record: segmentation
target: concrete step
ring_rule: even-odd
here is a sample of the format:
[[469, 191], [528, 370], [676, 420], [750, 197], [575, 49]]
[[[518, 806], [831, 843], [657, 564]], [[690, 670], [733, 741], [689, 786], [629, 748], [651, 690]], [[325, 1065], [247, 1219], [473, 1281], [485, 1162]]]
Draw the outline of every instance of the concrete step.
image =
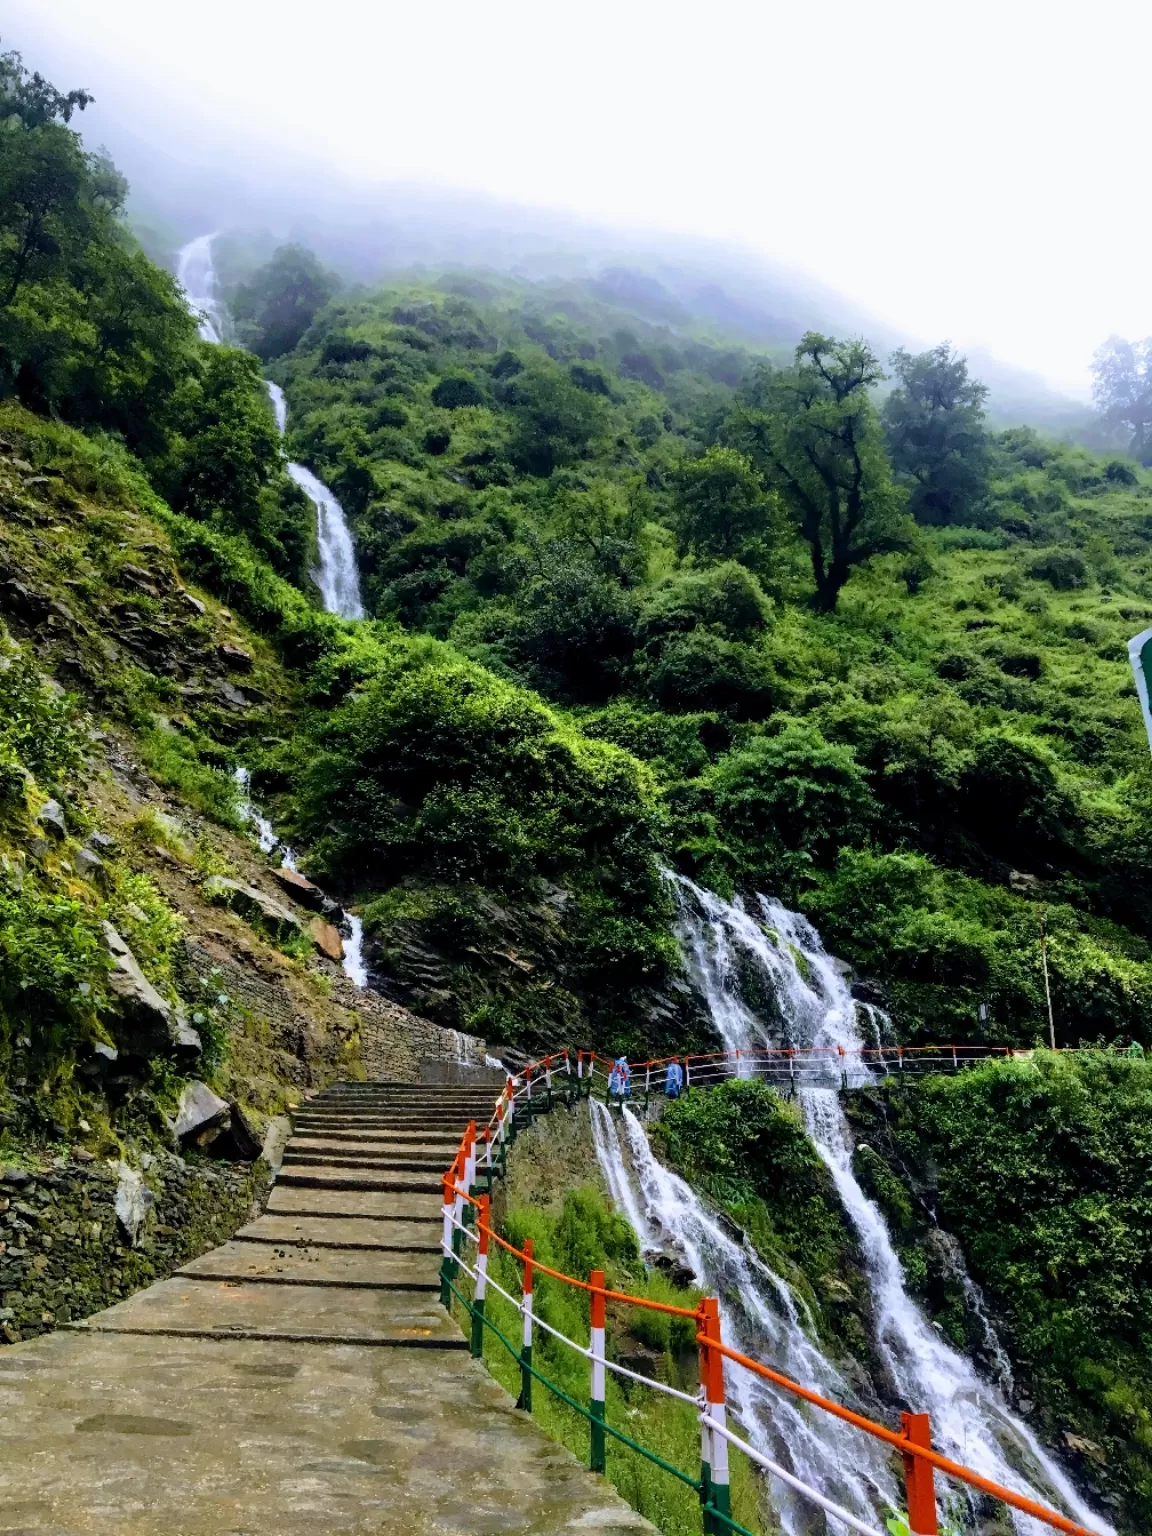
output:
[[402, 1153], [394, 1157], [369, 1152], [336, 1154], [330, 1150], [313, 1151], [304, 1149], [298, 1151], [289, 1145], [284, 1155], [282, 1169], [310, 1167], [317, 1168], [366, 1169], [381, 1171], [432, 1173], [439, 1176], [449, 1166], [449, 1161], [435, 1155], [421, 1157], [415, 1154]]
[[232, 1338], [397, 1347], [466, 1348], [457, 1325], [431, 1296], [394, 1291], [204, 1279], [176, 1276], [157, 1284], [75, 1326], [83, 1331], [207, 1338]]
[[267, 1207], [268, 1215], [302, 1217], [322, 1216], [342, 1219], [358, 1225], [365, 1220], [393, 1222], [397, 1221], [426, 1223], [438, 1233], [441, 1220], [441, 1195], [439, 1185], [435, 1194], [356, 1189], [332, 1189], [315, 1185], [296, 1187], [278, 1182], [272, 1190]]
[[401, 1148], [426, 1148], [440, 1152], [447, 1149], [450, 1158], [459, 1146], [459, 1137], [447, 1135], [439, 1136], [429, 1132], [412, 1131], [334, 1130], [298, 1130], [292, 1135], [293, 1144], [322, 1145], [335, 1148], [384, 1145]]
[[180, 1268], [176, 1276], [230, 1282], [320, 1286], [328, 1288], [409, 1292], [435, 1292], [438, 1288], [438, 1260], [436, 1255], [374, 1250], [345, 1250], [301, 1244], [268, 1245], [232, 1240]]
[[400, 1172], [388, 1173], [369, 1171], [361, 1173], [351, 1170], [328, 1172], [319, 1167], [306, 1170], [283, 1169], [277, 1179], [277, 1188], [308, 1188], [326, 1190], [372, 1191], [419, 1195], [438, 1195], [441, 1191], [441, 1179], [434, 1174], [404, 1173]]
[[264, 1214], [240, 1230], [233, 1240], [257, 1247], [304, 1244], [310, 1248], [325, 1247], [340, 1250], [391, 1253], [416, 1253], [440, 1257], [441, 1219], [409, 1220], [399, 1217], [394, 1219], [298, 1212], [294, 1214]]

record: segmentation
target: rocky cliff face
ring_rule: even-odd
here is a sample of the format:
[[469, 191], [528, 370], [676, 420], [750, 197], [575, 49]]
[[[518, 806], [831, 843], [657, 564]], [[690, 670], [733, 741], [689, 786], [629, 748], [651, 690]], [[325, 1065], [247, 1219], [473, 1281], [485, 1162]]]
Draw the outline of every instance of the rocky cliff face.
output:
[[234, 774], [247, 754], [286, 730], [296, 687], [269, 647], [223, 604], [185, 580], [153, 495], [123, 462], [79, 436], [18, 415], [15, 427], [0, 431], [0, 954], [0, 1163], [49, 1168], [61, 1157], [129, 1158], [178, 1150], [174, 1127], [183, 1084], [200, 1079], [232, 1106], [255, 1138], [308, 1088], [363, 1074], [366, 1049], [373, 1073], [418, 1078], [420, 1057], [453, 1058], [468, 1048], [459, 1036], [414, 1018], [400, 1006], [361, 994], [343, 975], [337, 910], [308, 881], [281, 872], [278, 853], [261, 851]]

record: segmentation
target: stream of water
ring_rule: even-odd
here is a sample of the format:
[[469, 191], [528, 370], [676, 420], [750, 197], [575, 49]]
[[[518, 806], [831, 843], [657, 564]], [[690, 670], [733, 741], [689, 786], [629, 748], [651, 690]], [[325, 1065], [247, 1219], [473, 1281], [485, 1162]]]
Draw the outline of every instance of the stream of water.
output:
[[[365, 617], [353, 540], [344, 511], [331, 491], [305, 466], [288, 461], [287, 472], [313, 503], [317, 516], [317, 567], [310, 573], [320, 591], [325, 610], [353, 620]], [[214, 233], [197, 237], [182, 248], [177, 256], [177, 275], [190, 308], [200, 316], [199, 333], [203, 339], [219, 344], [227, 335], [227, 315], [220, 298], [213, 254]], [[281, 387], [270, 381], [266, 382], [278, 428], [282, 436], [287, 425], [287, 404]]]
[[[1113, 1529], [1086, 1505], [1068, 1477], [1011, 1408], [1002, 1393], [941, 1337], [907, 1292], [903, 1271], [881, 1211], [864, 1193], [853, 1170], [851, 1138], [838, 1093], [839, 1063], [826, 1086], [803, 1087], [798, 1096], [807, 1127], [857, 1235], [873, 1301], [877, 1350], [897, 1396], [909, 1409], [931, 1413], [935, 1447], [996, 1481], [1058, 1509], [1105, 1536]], [[806, 919], [761, 896], [756, 913], [674, 876], [679, 903], [677, 930], [691, 973], [727, 1049], [772, 1045], [860, 1047], [860, 1009], [840, 968]], [[654, 1160], [641, 1122], [628, 1110], [622, 1119], [630, 1155], [622, 1159], [611, 1118], [596, 1111], [597, 1148], [612, 1194], [646, 1247], [666, 1246], [683, 1253], [702, 1284], [725, 1300], [735, 1346], [832, 1397], [845, 1398], [844, 1384], [805, 1332], [803, 1311], [784, 1283], [729, 1237], [688, 1186]], [[776, 1460], [860, 1515], [878, 1518], [892, 1489], [861, 1434], [819, 1429], [776, 1396], [762, 1391], [760, 1402], [738, 1404], [747, 1429], [770, 1440]], [[808, 1532], [781, 1497], [781, 1516], [786, 1532]], [[1017, 1531], [1037, 1536], [1046, 1529], [1026, 1516], [1012, 1516]], [[974, 1525], [984, 1512], [963, 1504], [953, 1516]], [[857, 1084], [869, 1080], [867, 1068], [852, 1067]]]
[[[342, 507], [329, 490], [305, 467], [288, 461], [287, 472], [313, 502], [317, 512], [318, 566], [311, 574], [320, 591], [324, 609], [349, 619], [364, 618], [354, 546]], [[228, 333], [227, 313], [221, 301], [212, 250], [215, 233], [199, 236], [181, 248], [177, 256], [177, 277], [190, 308], [199, 318], [199, 335], [209, 343], [223, 343]], [[249, 769], [241, 766], [235, 770], [239, 815], [251, 828], [262, 851], [279, 856], [284, 867], [296, 870], [294, 851], [280, 839], [271, 822], [251, 799]], [[363, 925], [358, 915], [344, 911], [344, 972], [357, 987], [367, 987], [368, 973], [363, 957]], [[277, 427], [282, 437], [287, 425], [287, 405], [282, 388], [271, 381], [265, 381]]]

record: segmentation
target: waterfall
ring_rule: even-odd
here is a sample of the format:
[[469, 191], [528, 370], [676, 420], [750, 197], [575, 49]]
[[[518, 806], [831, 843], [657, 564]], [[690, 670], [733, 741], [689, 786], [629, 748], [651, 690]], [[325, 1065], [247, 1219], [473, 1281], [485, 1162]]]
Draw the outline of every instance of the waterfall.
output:
[[358, 915], [346, 911], [344, 915], [349, 931], [344, 943], [343, 969], [353, 984], [362, 989], [368, 986], [368, 974], [366, 965], [363, 959], [363, 923]]
[[[805, 1303], [751, 1249], [731, 1236], [685, 1181], [663, 1166], [653, 1155], [642, 1124], [629, 1108], [622, 1112], [628, 1158], [624, 1157], [612, 1114], [596, 1100], [590, 1107], [597, 1157], [616, 1207], [628, 1218], [644, 1250], [667, 1249], [691, 1269], [701, 1287], [722, 1298], [723, 1342], [833, 1399], [859, 1406], [841, 1374], [814, 1341], [812, 1321]], [[885, 1449], [839, 1420], [813, 1410], [750, 1372], [729, 1371], [729, 1407], [756, 1449], [860, 1519], [882, 1530], [885, 1514], [902, 1501]], [[779, 1480], [769, 1477], [769, 1489], [787, 1536], [805, 1536], [812, 1531], [813, 1508]]]
[[[316, 507], [318, 564], [310, 574], [320, 591], [324, 609], [350, 620], [364, 618], [354, 544], [343, 509], [335, 496], [304, 466], [291, 462], [286, 466], [289, 475]], [[215, 233], [197, 237], [178, 252], [178, 278], [191, 309], [201, 316], [199, 330], [202, 339], [219, 344], [226, 335], [226, 313], [220, 300], [212, 250]], [[275, 420], [282, 436], [287, 427], [287, 404], [281, 387], [266, 380]]]
[[241, 766], [234, 770], [233, 777], [238, 789], [237, 811], [242, 821], [253, 829], [261, 851], [268, 854], [278, 852], [283, 866], [291, 870], [297, 869], [293, 850], [280, 839], [270, 821], [252, 801], [250, 784], [251, 776], [248, 768]]
[[186, 296], [188, 305], [199, 318], [198, 330], [202, 339], [217, 344], [224, 340], [226, 330], [225, 313], [219, 297], [212, 252], [212, 243], [216, 237], [216, 232], [197, 237], [178, 251], [177, 279]]
[[[851, 1139], [837, 1090], [840, 1068], [838, 1061], [827, 1085], [801, 1089], [799, 1096], [807, 1127], [856, 1232], [874, 1303], [878, 1350], [899, 1396], [909, 1409], [931, 1413], [935, 1448], [999, 1483], [1059, 1509], [1105, 1536], [1113, 1536], [1113, 1528], [1086, 1506], [1069, 1479], [993, 1385], [979, 1377], [971, 1363], [946, 1343], [908, 1295], [900, 1262], [880, 1209], [866, 1196], [853, 1171]], [[716, 1028], [728, 1049], [773, 1045], [861, 1047], [857, 1006], [838, 963], [826, 953], [815, 929], [801, 916], [762, 896], [755, 914], [739, 902], [728, 903], [679, 876], [669, 876], [676, 883], [679, 906], [677, 929], [693, 979], [707, 1002]], [[760, 1014], [744, 999], [741, 979], [753, 971], [769, 1007]], [[1013, 1514], [1016, 1531], [1037, 1536], [1046, 1529], [1028, 1517]], [[782, 1370], [771, 1337], [758, 1349]], [[851, 1068], [857, 1083], [870, 1080], [866, 1067]]]

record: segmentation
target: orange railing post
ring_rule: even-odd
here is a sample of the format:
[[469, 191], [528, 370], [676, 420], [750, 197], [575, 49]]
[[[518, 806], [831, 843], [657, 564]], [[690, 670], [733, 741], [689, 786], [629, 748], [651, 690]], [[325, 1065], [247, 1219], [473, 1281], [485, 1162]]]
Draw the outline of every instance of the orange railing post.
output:
[[593, 1270], [588, 1277], [592, 1288], [590, 1300], [590, 1348], [591, 1370], [590, 1405], [591, 1418], [590, 1425], [591, 1438], [590, 1465], [592, 1472], [604, 1473], [606, 1469], [605, 1414], [605, 1338], [606, 1316], [604, 1270]]
[[[715, 1298], [704, 1298], [700, 1304], [701, 1359], [704, 1414], [717, 1425], [724, 1425], [725, 1415], [724, 1359], [720, 1350], [712, 1346], [721, 1343], [721, 1329], [718, 1302]], [[705, 1425], [705, 1434], [702, 1438], [702, 1451], [706, 1451], [702, 1466], [702, 1495], [705, 1500], [704, 1519], [706, 1531], [727, 1530], [726, 1523], [712, 1519], [713, 1512], [726, 1517], [730, 1515], [728, 1440], [711, 1425]]]
[[[912, 1536], [938, 1536], [938, 1528], [933, 1467], [915, 1454], [903, 1453], [906, 1486], [909, 1530]], [[926, 1413], [913, 1413], [903, 1412], [902, 1425], [906, 1438], [913, 1444], [931, 1450], [930, 1416]]]

